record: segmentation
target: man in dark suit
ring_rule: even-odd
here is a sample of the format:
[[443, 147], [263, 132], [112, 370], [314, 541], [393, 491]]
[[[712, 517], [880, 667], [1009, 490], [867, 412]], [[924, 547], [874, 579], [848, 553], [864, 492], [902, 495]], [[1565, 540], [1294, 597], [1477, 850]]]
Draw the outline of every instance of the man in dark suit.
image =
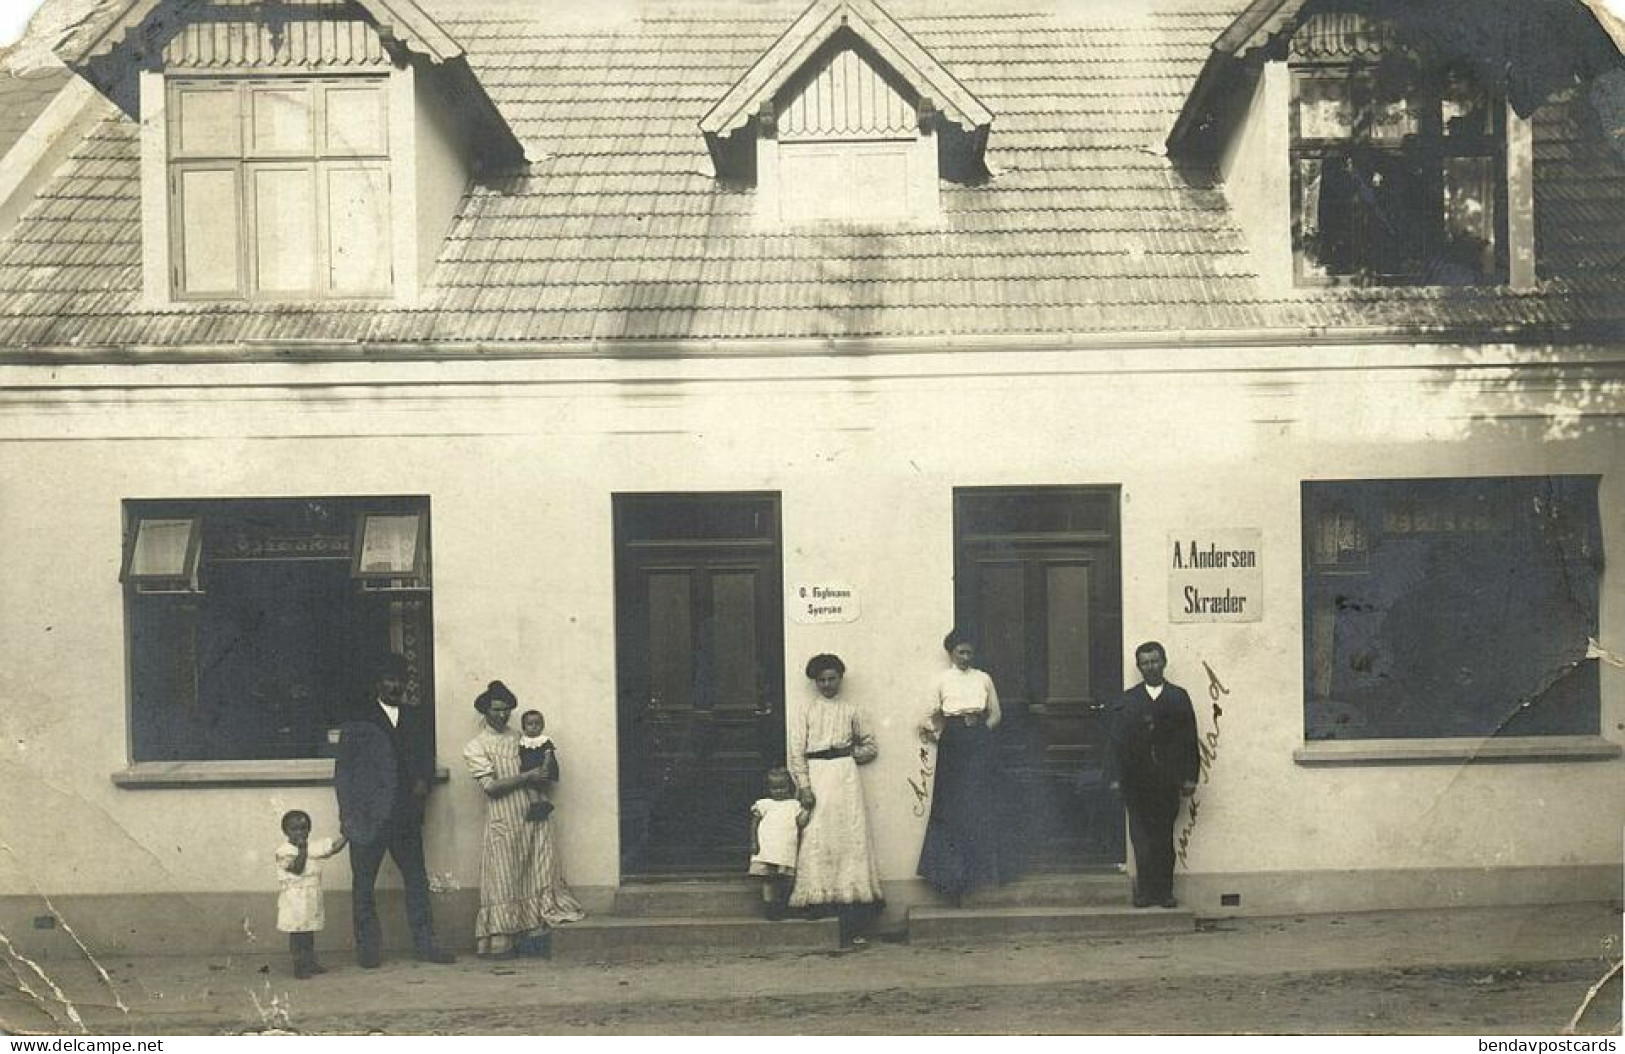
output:
[[1128, 691], [1112, 709], [1110, 725], [1111, 748], [1109, 757], [1113, 787], [1121, 790], [1127, 811], [1136, 864], [1135, 907], [1177, 907], [1173, 891], [1174, 849], [1172, 840], [1182, 798], [1193, 794], [1199, 774], [1199, 752], [1193, 706], [1185, 690], [1165, 680], [1166, 652], [1161, 644], [1153, 641], [1139, 645], [1134, 656], [1143, 681]]
[[424, 808], [434, 771], [433, 738], [429, 718], [406, 693], [408, 670], [404, 657], [388, 652], [373, 664], [370, 695], [342, 729], [334, 768], [341, 831], [350, 841], [353, 915], [357, 960], [362, 968], [378, 967], [381, 957], [381, 935], [374, 894], [376, 877], [386, 851], [394, 860], [405, 882], [407, 919], [419, 961], [450, 964], [455, 957], [439, 949], [434, 940], [429, 889], [422, 842]]

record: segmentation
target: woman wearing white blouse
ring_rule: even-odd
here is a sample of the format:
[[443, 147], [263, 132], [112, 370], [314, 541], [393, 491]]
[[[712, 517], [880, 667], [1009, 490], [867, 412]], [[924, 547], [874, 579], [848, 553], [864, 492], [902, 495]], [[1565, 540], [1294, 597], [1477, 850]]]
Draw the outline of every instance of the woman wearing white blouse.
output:
[[975, 647], [969, 636], [956, 629], [943, 640], [953, 664], [935, 679], [932, 707], [921, 727], [922, 736], [938, 743], [931, 808], [917, 871], [940, 892], [955, 897], [978, 887], [1006, 882], [1015, 877], [1015, 854], [1009, 850], [1010, 832], [1006, 821], [1007, 799], [993, 731], [1003, 719], [997, 692], [990, 675], [972, 667]]
[[876, 740], [858, 707], [840, 694], [846, 666], [837, 656], [822, 653], [809, 660], [805, 672], [818, 691], [791, 720], [787, 766], [794, 777], [802, 803], [812, 811], [797, 854], [795, 882], [789, 901], [790, 907], [834, 909], [839, 916], [843, 943], [862, 941], [857, 933], [867, 925], [883, 897], [858, 767], [877, 757]]

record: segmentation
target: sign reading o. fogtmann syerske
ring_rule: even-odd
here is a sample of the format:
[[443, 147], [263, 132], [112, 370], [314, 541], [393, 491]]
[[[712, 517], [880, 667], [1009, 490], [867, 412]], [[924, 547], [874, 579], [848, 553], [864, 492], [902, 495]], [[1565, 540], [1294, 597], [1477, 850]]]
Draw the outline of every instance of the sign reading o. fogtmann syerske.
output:
[[1260, 529], [1239, 528], [1170, 533], [1168, 541], [1169, 597], [1169, 618], [1174, 623], [1211, 622], [1250, 622], [1262, 620], [1263, 600]]
[[793, 586], [787, 598], [790, 616], [795, 622], [805, 624], [844, 623], [857, 621], [860, 615], [858, 596], [855, 587], [842, 583], [820, 583], [816, 584], [800, 584]]

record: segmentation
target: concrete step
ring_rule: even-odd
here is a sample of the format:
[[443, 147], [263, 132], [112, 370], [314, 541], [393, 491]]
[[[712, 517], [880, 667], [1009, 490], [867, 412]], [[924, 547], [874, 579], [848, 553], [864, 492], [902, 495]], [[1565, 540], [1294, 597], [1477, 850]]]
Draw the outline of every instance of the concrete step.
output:
[[719, 952], [740, 955], [839, 951], [839, 926], [836, 919], [767, 921], [760, 917], [708, 918], [637, 918], [598, 916], [555, 928], [551, 936], [551, 958], [576, 961], [613, 961], [673, 958]]
[[908, 936], [910, 943], [970, 943], [984, 940], [1029, 936], [1047, 936], [1081, 938], [1118, 938], [1154, 934], [1195, 933], [1194, 913], [1181, 909], [1139, 909], [1091, 906], [989, 907], [942, 908], [915, 906], [908, 911]]
[[613, 912], [614, 916], [640, 918], [738, 918], [761, 915], [762, 908], [760, 887], [748, 881], [708, 880], [636, 883], [623, 885], [616, 893]]
[[1110, 871], [1063, 874], [1033, 875], [1005, 885], [979, 889], [962, 897], [962, 907], [1129, 907], [1132, 899], [1132, 883], [1128, 876], [1114, 869]]

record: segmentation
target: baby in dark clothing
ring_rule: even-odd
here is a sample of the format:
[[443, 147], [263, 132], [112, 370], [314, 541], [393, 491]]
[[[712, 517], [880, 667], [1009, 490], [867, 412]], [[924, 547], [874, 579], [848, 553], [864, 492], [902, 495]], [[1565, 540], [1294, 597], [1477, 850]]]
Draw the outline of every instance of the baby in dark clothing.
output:
[[[527, 772], [541, 768], [547, 781], [552, 782], [560, 778], [554, 743], [544, 734], [545, 722], [543, 714], [536, 710], [528, 710], [521, 716], [522, 733], [519, 750], [520, 772]], [[547, 819], [555, 807], [546, 797], [529, 805], [526, 815], [527, 820], [537, 822]]]

